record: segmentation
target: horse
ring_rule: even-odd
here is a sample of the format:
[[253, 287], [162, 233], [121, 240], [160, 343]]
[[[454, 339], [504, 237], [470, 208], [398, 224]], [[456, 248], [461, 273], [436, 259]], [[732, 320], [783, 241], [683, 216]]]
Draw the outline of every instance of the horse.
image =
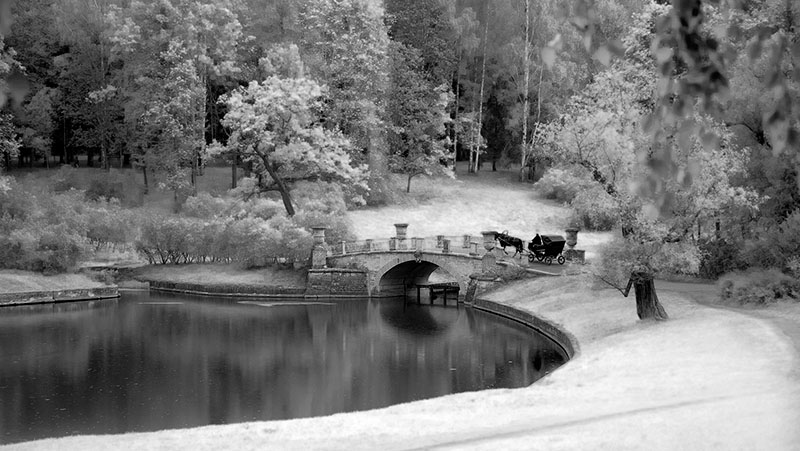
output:
[[522, 254], [523, 250], [523, 243], [522, 239], [508, 235], [508, 231], [504, 231], [500, 233], [496, 233], [495, 238], [499, 243], [504, 253], [508, 254], [508, 252], [504, 249], [508, 246], [512, 246], [515, 248], [515, 252], [512, 257]]

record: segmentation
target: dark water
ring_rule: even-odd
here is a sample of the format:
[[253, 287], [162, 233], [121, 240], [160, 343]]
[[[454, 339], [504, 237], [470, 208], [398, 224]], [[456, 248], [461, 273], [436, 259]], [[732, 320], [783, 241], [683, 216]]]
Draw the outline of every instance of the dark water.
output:
[[374, 408], [462, 391], [527, 386], [565, 361], [564, 353], [549, 340], [514, 322], [467, 308], [403, 305], [402, 300], [339, 300], [328, 303], [225, 300], [144, 293], [125, 293], [120, 300], [61, 304], [0, 309], [0, 444], [77, 434], [105, 434], [263, 420], [295, 418]]

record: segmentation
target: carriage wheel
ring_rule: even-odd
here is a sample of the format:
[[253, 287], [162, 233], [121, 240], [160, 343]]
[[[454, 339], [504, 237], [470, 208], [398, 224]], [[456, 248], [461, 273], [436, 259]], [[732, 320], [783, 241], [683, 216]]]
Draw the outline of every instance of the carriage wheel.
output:
[[533, 262], [535, 258], [535, 255], [531, 253], [532, 254], [528, 254], [528, 260], [529, 262]]
[[546, 256], [545, 259], [545, 263], [549, 265], [552, 264], [552, 260], [553, 260], [552, 256]]
[[563, 255], [559, 255], [557, 258], [558, 263], [561, 265], [563, 265], [565, 262], [565, 257]]
[[536, 257], [539, 262], [542, 262], [543, 258], [544, 260], [544, 255], [542, 254], [537, 254]]

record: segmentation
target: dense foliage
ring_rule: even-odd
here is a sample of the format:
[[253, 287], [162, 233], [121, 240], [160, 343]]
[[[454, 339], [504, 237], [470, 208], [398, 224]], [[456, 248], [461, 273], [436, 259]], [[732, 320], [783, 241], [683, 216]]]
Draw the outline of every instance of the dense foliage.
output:
[[[606, 279], [623, 286], [627, 274], [677, 270], [712, 277], [749, 266], [771, 267], [791, 277], [797, 263], [800, 207], [800, 31], [800, 6], [784, 0], [691, 1], [587, 0], [566, 3], [549, 0], [319, 0], [36, 0], [13, 3], [11, 26], [0, 30], [0, 161], [2, 168], [71, 163], [78, 157], [88, 165], [136, 167], [146, 187], [154, 180], [175, 191], [176, 211], [188, 196], [181, 217], [147, 213], [140, 249], [158, 261], [233, 259], [251, 264], [264, 263], [229, 242], [199, 239], [212, 233], [252, 242], [261, 255], [299, 250], [312, 225], [328, 223], [337, 239], [345, 236], [344, 205], [387, 203], [386, 171], [406, 174], [408, 190], [416, 174], [453, 174], [456, 160], [470, 160], [470, 172], [512, 162], [526, 180], [544, 175], [534, 188], [542, 195], [569, 204], [575, 212], [563, 225], [623, 232], [605, 258]], [[20, 266], [45, 268], [42, 259], [78, 242], [114, 242], [111, 223], [68, 220], [60, 205], [81, 201], [80, 215], [140, 205], [141, 194], [125, 192], [112, 176], [78, 187], [63, 170], [51, 192], [24, 203], [15, 181], [2, 178], [3, 212], [29, 211], [3, 214], [7, 248], [26, 255]], [[197, 177], [211, 158], [232, 166], [234, 191], [225, 198], [195, 197]], [[47, 267], [67, 268], [68, 260]], [[181, 237], [171, 230], [192, 230]]]

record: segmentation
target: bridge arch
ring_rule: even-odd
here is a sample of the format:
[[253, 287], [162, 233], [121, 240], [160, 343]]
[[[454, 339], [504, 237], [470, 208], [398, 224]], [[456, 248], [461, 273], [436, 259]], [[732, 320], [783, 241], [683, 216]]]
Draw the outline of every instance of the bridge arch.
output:
[[403, 278], [408, 284], [426, 282], [433, 272], [440, 268], [451, 276], [453, 281], [458, 282], [461, 293], [466, 293], [470, 275], [481, 271], [481, 258], [474, 255], [418, 251], [406, 250], [355, 252], [342, 255], [332, 255], [327, 257], [326, 262], [328, 268], [344, 268], [363, 269], [367, 274], [367, 291], [370, 296], [383, 296], [402, 295]]
[[[452, 256], [444, 257], [429, 253], [423, 253], [419, 261], [411, 254], [405, 255], [380, 267], [371, 274], [369, 292], [373, 295], [389, 295], [402, 294], [407, 285], [427, 282], [433, 273], [440, 268], [450, 275], [453, 281], [458, 282], [461, 293], [466, 293], [468, 277], [472, 271], [465, 271], [465, 268], [460, 268], [451, 261]], [[470, 261], [470, 270], [472, 265]]]

